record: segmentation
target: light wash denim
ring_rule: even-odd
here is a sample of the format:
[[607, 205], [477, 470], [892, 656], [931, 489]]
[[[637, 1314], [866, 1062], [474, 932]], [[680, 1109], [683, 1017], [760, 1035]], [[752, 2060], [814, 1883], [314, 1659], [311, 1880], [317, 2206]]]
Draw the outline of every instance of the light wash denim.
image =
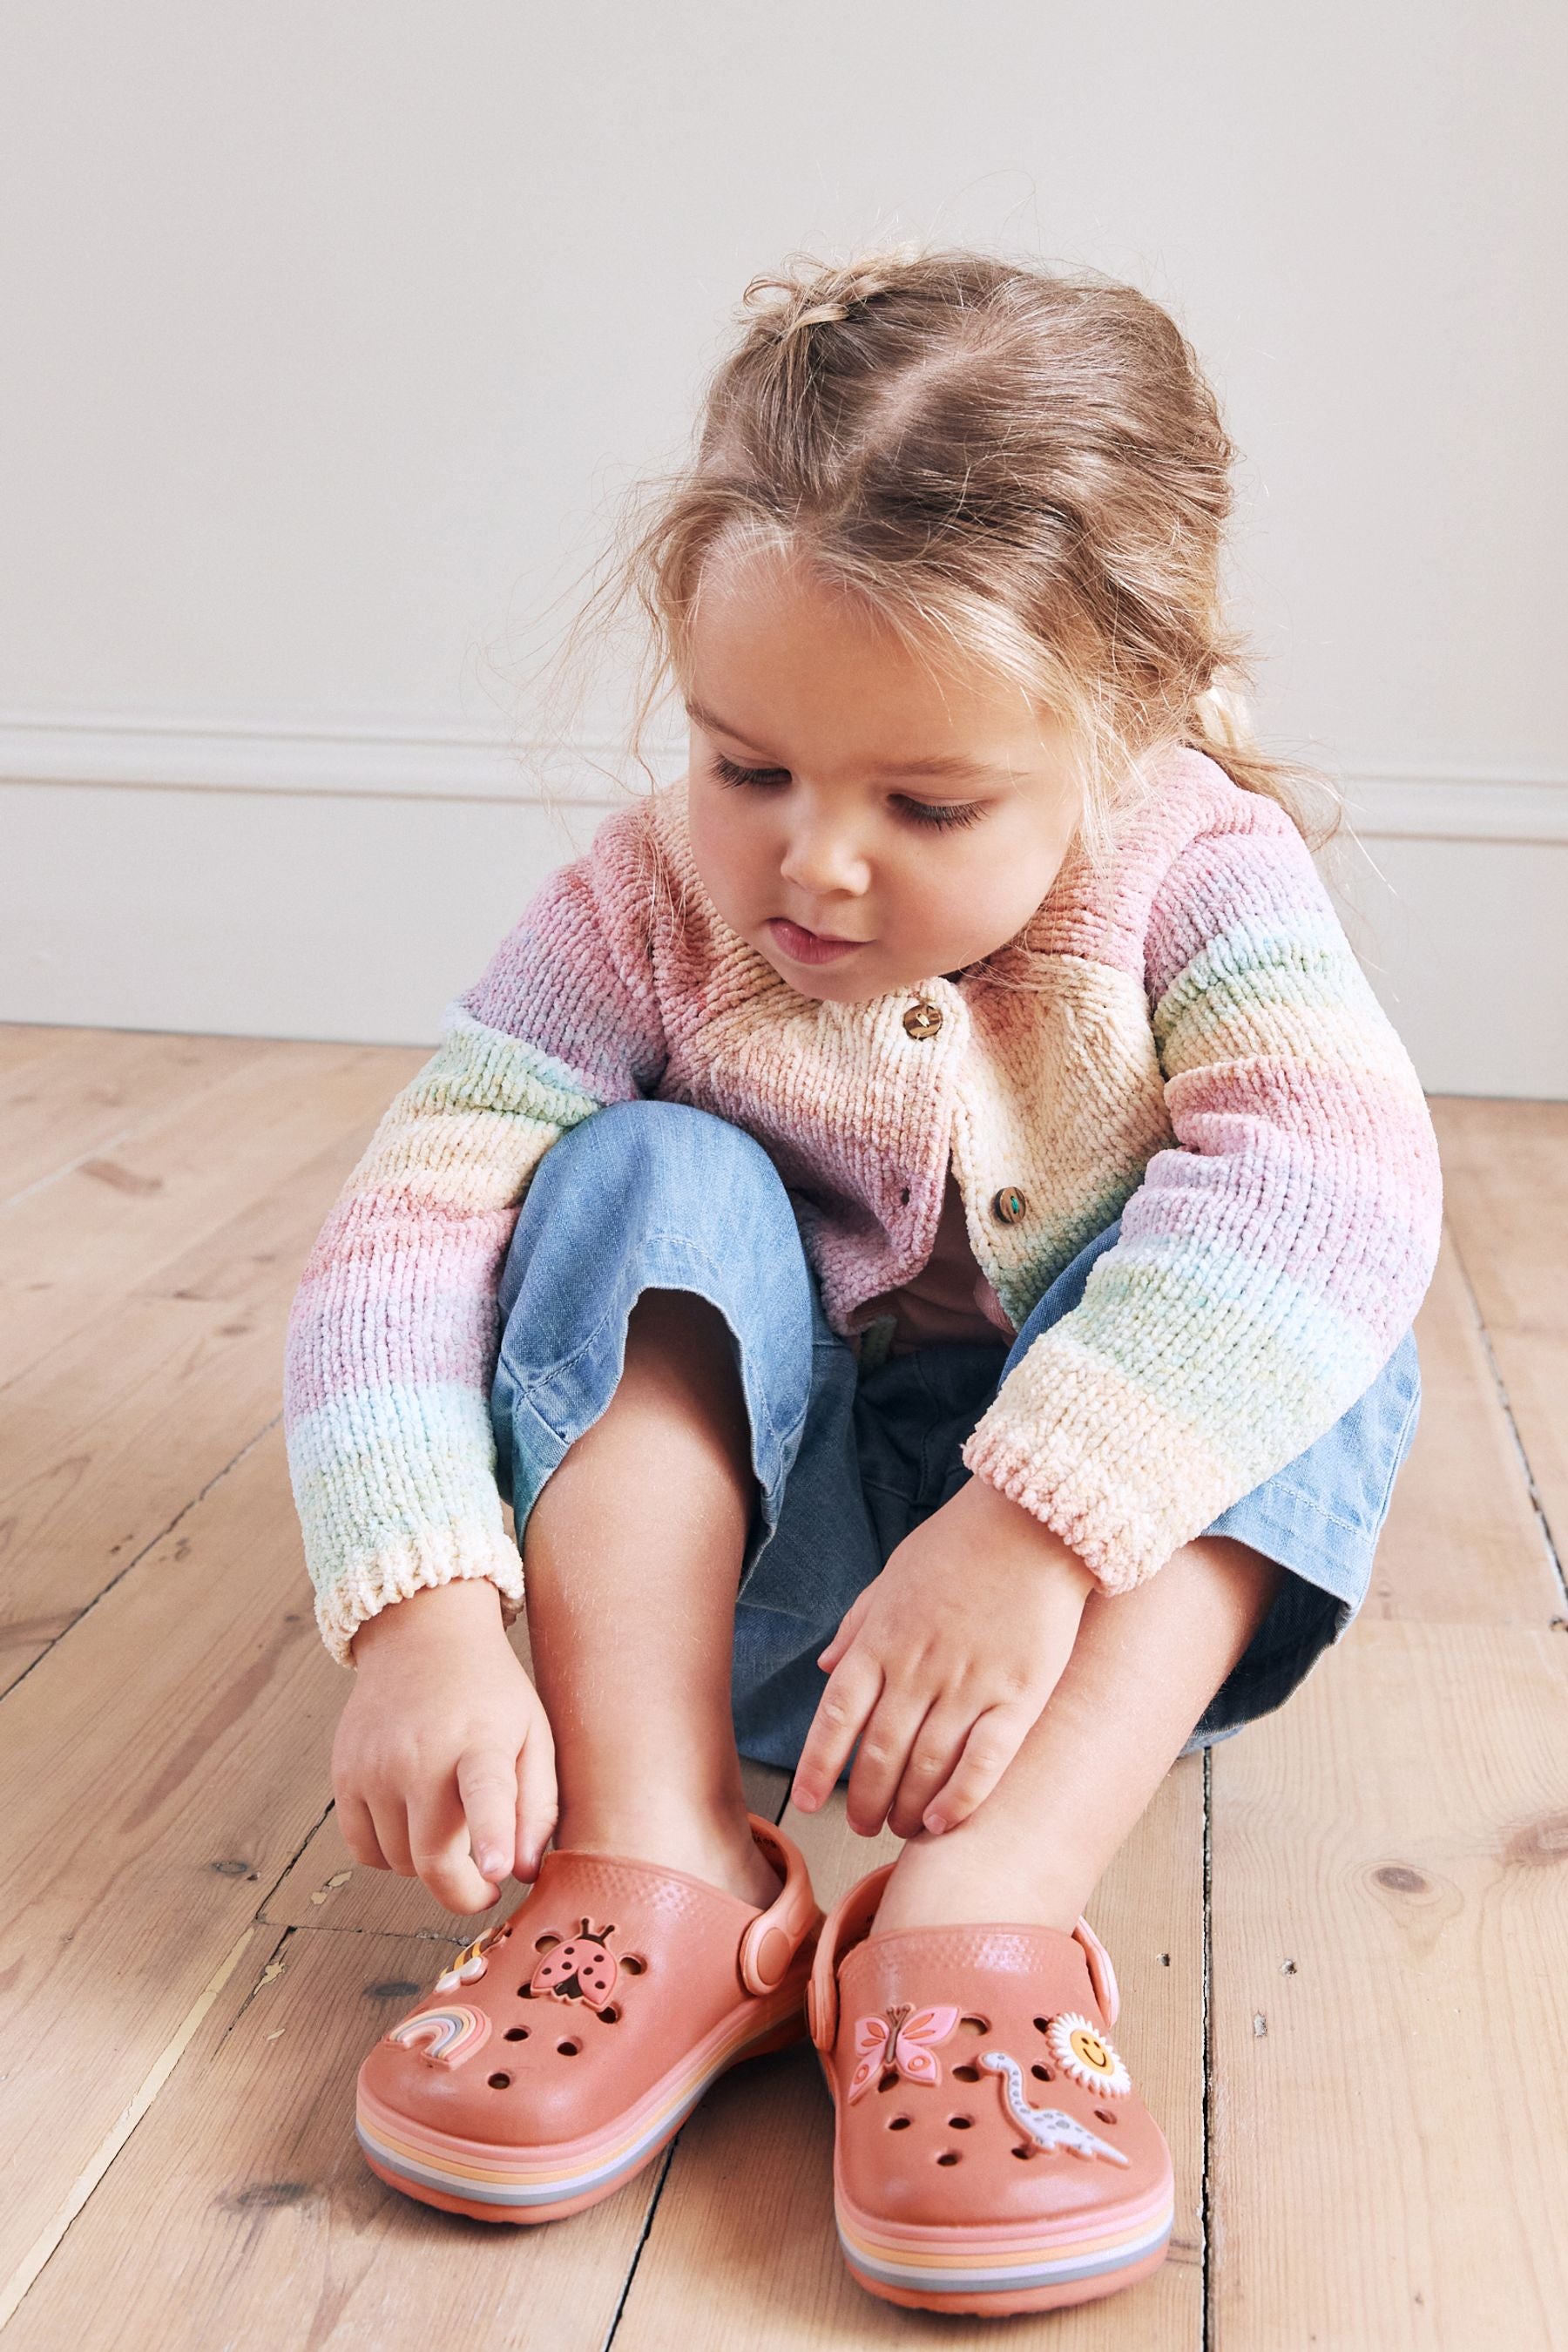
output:
[[[533, 1499], [570, 1446], [605, 1411], [620, 1379], [629, 1309], [647, 1287], [690, 1290], [711, 1301], [728, 1324], [748, 1412], [757, 1493], [738, 1586], [731, 1693], [737, 1741], [743, 1755], [793, 1768], [826, 1679], [814, 1662], [850, 1603], [901, 1540], [968, 1478], [959, 1450], [1006, 1375], [1037, 1336], [1079, 1304], [1093, 1261], [1117, 1239], [1120, 1218], [1086, 1245], [1044, 1293], [1012, 1342], [931, 1345], [866, 1370], [826, 1321], [787, 1190], [764, 1148], [742, 1129], [705, 1109], [642, 1098], [607, 1106], [568, 1132], [543, 1157], [521, 1211], [499, 1288], [503, 1327], [490, 1402], [501, 1494], [511, 1503], [520, 1548]], [[1415, 1335], [1408, 1331], [1373, 1383], [1325, 1435], [1215, 1519], [1205, 1533], [1233, 1536], [1286, 1569], [1271, 1609], [1181, 1752], [1206, 1747], [1281, 1704], [1352, 1621], [1368, 1590], [1375, 1543], [1419, 1415], [1420, 1386]], [[647, 1509], [659, 1509], [659, 1464], [647, 1465]]]

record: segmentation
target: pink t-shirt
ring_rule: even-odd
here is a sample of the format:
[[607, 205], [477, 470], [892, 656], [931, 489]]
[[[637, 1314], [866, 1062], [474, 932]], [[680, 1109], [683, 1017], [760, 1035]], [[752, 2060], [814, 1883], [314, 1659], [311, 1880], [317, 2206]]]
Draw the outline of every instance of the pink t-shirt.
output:
[[892, 1313], [897, 1318], [889, 1351], [897, 1355], [932, 1344], [1011, 1340], [1016, 1334], [993, 1288], [979, 1269], [969, 1244], [963, 1200], [950, 1164], [941, 1214], [930, 1260], [907, 1284], [868, 1301], [862, 1312], [868, 1318]]

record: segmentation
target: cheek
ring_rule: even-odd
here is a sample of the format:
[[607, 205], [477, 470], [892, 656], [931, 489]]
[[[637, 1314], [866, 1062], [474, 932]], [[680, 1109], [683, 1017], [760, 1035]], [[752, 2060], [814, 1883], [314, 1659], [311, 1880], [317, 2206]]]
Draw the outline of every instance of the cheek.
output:
[[982, 941], [984, 950], [1008, 938], [1028, 919], [1050, 888], [1060, 861], [1036, 837], [1011, 839], [980, 825], [953, 854], [956, 845], [945, 844], [941, 854], [916, 858], [907, 866], [904, 903], [912, 920], [932, 929], [943, 929], [966, 942]]
[[760, 878], [770, 869], [766, 821], [759, 822], [759, 811], [744, 804], [740, 796], [710, 792], [689, 797], [689, 837], [699, 875], [721, 908], [754, 892]]

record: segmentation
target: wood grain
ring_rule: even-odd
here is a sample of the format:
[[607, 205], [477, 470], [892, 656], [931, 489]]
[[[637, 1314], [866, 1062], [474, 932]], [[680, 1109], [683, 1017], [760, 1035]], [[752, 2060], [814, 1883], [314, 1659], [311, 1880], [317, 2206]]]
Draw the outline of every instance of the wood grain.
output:
[[1475, 1302], [1451, 1236], [1445, 1234], [1439, 1265], [1415, 1325], [1423, 1397], [1415, 1437], [1398, 1476], [1375, 1557], [1364, 1614], [1430, 1622], [1546, 1624], [1563, 1603], [1539, 1516], [1531, 1504], [1517, 1436], [1500, 1393]]
[[1568, 1565], [1568, 1105], [1446, 1098], [1432, 1105], [1444, 1162], [1448, 1220], [1479, 1306], [1559, 1564]]
[[658, 2162], [596, 2209], [552, 2226], [499, 2226], [438, 2212], [384, 2186], [362, 2160], [353, 2131], [353, 2076], [368, 2046], [411, 2005], [426, 1948], [392, 1937], [282, 1933], [264, 1941], [223, 2012], [215, 2011], [23, 2304], [5, 2337], [9, 2352], [58, 2352], [63, 2346], [154, 2347], [164, 2352], [279, 2352], [279, 2347], [542, 2346], [584, 2352], [605, 2342], [661, 2174]]
[[1212, 1783], [1215, 2345], [1219, 2352], [1285, 2352], [1285, 2347], [1544, 2347], [1558, 2341], [1568, 2298], [1568, 2237], [1561, 2214], [1568, 2162], [1568, 1637], [1523, 1628], [1359, 1622], [1285, 1706], [1214, 1749]]

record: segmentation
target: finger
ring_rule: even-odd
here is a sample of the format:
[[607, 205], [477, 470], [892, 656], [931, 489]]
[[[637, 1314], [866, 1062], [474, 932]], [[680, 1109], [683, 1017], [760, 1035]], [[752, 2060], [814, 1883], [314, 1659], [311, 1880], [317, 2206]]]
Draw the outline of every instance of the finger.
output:
[[929, 1694], [906, 1695], [885, 1686], [860, 1738], [847, 1790], [847, 1819], [856, 1833], [872, 1837], [879, 1833], [901, 1780], [929, 1705]]
[[458, 1797], [466, 1821], [474, 1862], [483, 1879], [495, 1890], [485, 1898], [487, 1906], [509, 1874], [514, 1853], [518, 1800], [517, 1759], [501, 1748], [484, 1747], [464, 1751], [458, 1759], [456, 1774]]
[[791, 1796], [800, 1811], [814, 1811], [832, 1790], [882, 1688], [880, 1664], [856, 1646], [833, 1672], [820, 1699], [797, 1764]]
[[337, 1798], [336, 1806], [340, 1833], [353, 1860], [361, 1865], [385, 1870], [390, 1866], [381, 1848], [368, 1806], [356, 1793]]
[[544, 1850], [554, 1830], [558, 1810], [558, 1791], [553, 1743], [547, 1726], [540, 1722], [531, 1730], [518, 1759], [518, 1793], [514, 1836], [514, 1870], [518, 1880], [527, 1883], [536, 1878]]
[[454, 1913], [471, 1915], [489, 1908], [500, 1890], [481, 1874], [470, 1855], [468, 1826], [458, 1797], [455, 1776], [448, 1774], [424, 1788], [409, 1804], [410, 1847], [416, 1874], [438, 1901]]
[[973, 1707], [951, 1700], [939, 1700], [927, 1714], [913, 1740], [907, 1765], [889, 1811], [889, 1825], [898, 1836], [907, 1839], [918, 1833], [933, 1798], [953, 1772], [975, 1718]]
[[855, 1637], [869, 1602], [870, 1586], [866, 1586], [857, 1597], [844, 1615], [835, 1634], [816, 1661], [822, 1671], [830, 1672], [838, 1664]]
[[995, 1786], [1016, 1755], [1034, 1718], [1015, 1706], [985, 1709], [974, 1721], [953, 1771], [928, 1805], [922, 1819], [926, 1829], [934, 1835], [955, 1826], [975, 1811]]
[[366, 1801], [372, 1818], [377, 1842], [389, 1867], [400, 1875], [413, 1876], [415, 1870], [410, 1852], [408, 1828], [405, 1801], [395, 1790], [370, 1791]]

